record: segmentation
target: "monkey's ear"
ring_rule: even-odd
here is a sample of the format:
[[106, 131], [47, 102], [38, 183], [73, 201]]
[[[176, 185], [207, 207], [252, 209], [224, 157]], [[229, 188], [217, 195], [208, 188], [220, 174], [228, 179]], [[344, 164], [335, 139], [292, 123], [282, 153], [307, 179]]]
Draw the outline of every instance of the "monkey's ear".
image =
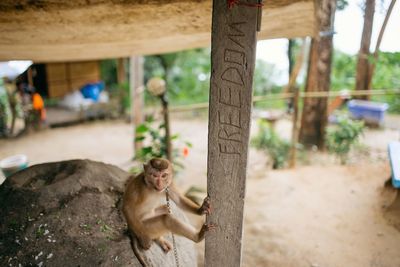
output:
[[148, 164], [143, 164], [143, 168], [146, 172], [148, 168]]

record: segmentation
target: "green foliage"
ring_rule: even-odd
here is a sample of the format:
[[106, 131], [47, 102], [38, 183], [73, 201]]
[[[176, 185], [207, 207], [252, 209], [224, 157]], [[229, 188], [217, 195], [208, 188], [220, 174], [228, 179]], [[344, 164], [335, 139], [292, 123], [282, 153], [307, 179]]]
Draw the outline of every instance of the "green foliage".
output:
[[338, 0], [336, 4], [336, 9], [340, 11], [340, 10], [344, 10], [348, 5], [348, 1], [346, 0]]
[[115, 86], [109, 88], [109, 93], [111, 98], [118, 99], [119, 105], [120, 103], [121, 113], [124, 114], [129, 114], [130, 110], [131, 101], [129, 87], [129, 82], [124, 82], [126, 83], [118, 84]]
[[[5, 88], [0, 84], [0, 136], [4, 136], [7, 135], [7, 123], [9, 116], [10, 112], [9, 108], [8, 97]], [[2, 83], [1, 81], [0, 82], [1, 83]]]
[[100, 68], [101, 78], [104, 82], [107, 88], [109, 88], [116, 87], [117, 83], [117, 60], [115, 59], [109, 59], [105, 60], [100, 61]]
[[379, 55], [373, 78], [373, 88], [377, 88], [381, 89], [386, 88], [400, 88], [400, 52], [393, 53], [385, 52], [380, 52]]
[[[135, 159], [140, 161], [140, 162], [144, 163], [155, 157], [162, 158], [167, 158], [167, 148], [165, 136], [165, 125], [162, 123], [156, 123], [153, 117], [148, 117], [143, 124], [136, 127], [136, 134], [135, 141], [142, 142], [149, 145], [144, 145], [140, 150], [136, 152], [136, 156]], [[180, 160], [182, 156], [186, 156], [182, 152], [182, 148], [187, 149], [192, 147], [191, 143], [179, 140], [180, 136], [178, 134], [170, 136], [172, 145], [173, 143], [172, 159], [175, 169], [184, 167]]]
[[345, 89], [350, 90], [354, 89], [355, 85], [356, 59], [357, 60], [356, 56], [351, 56], [337, 50], [333, 54], [333, 62], [331, 78], [331, 90], [343, 90]]
[[[372, 88], [381, 89], [396, 89], [400, 88], [400, 53], [380, 52], [375, 69], [372, 82]], [[331, 90], [341, 90], [345, 89], [349, 90], [353, 90], [355, 86], [356, 65], [357, 57], [348, 55], [342, 52], [336, 50], [333, 57], [333, 63], [331, 79]], [[398, 95], [388, 95], [383, 97], [379, 97], [379, 100], [389, 104], [389, 111], [392, 112], [400, 113], [400, 100]]]
[[[166, 80], [168, 89], [168, 96], [172, 104], [189, 104], [193, 103], [204, 102], [208, 100], [210, 72], [210, 53], [209, 49], [195, 49], [193, 50], [188, 50], [176, 53], [165, 54], [156, 56], [147, 56], [145, 59], [145, 81], [153, 77], [161, 77]], [[145, 99], [148, 101], [149, 97]]]
[[[211, 66], [209, 49], [195, 49], [180, 52], [146, 57], [144, 66], [145, 70], [145, 82], [153, 77], [160, 77], [167, 80], [168, 96], [173, 105], [183, 105], [208, 101], [209, 94]], [[254, 75], [254, 91], [255, 95], [262, 95], [281, 90], [272, 81], [274, 76], [279, 75], [274, 66], [262, 60], [257, 60]], [[145, 98], [148, 104], [153, 98], [148, 95]]]
[[275, 68], [274, 64], [270, 64], [265, 61], [258, 59], [256, 63], [253, 81], [253, 85], [254, 95], [265, 95], [271, 93], [276, 93], [280, 91], [282, 87], [278, 87], [271, 81], [273, 81], [273, 77], [279, 76], [280, 74]]
[[[378, 59], [373, 78], [373, 88], [384, 89], [400, 89], [400, 52], [392, 53], [385, 52], [381, 52]], [[389, 103], [389, 111], [392, 112], [400, 113], [400, 99], [399, 95], [387, 95], [379, 100]]]
[[154, 157], [166, 157], [167, 153], [166, 153], [165, 130], [165, 124], [159, 124], [157, 125], [154, 121], [153, 117], [148, 117], [144, 123], [136, 127], [135, 141], [139, 142], [143, 141], [147, 139], [150, 146], [143, 146], [140, 150], [136, 152], [136, 159], [146, 163], [149, 160]]
[[266, 151], [273, 161], [273, 168], [276, 169], [284, 167], [288, 159], [290, 146], [289, 142], [279, 137], [279, 136], [270, 125], [266, 122], [261, 120], [258, 122], [259, 126], [259, 130], [256, 136], [252, 139], [251, 143], [258, 149]]
[[344, 116], [338, 117], [338, 121], [337, 125], [328, 128], [326, 138], [328, 150], [338, 156], [342, 164], [345, 164], [348, 158], [348, 155], [351, 149], [357, 142], [364, 129], [364, 123], [361, 121], [356, 121]]
[[118, 63], [116, 59], [108, 59], [100, 61], [100, 66], [101, 78], [104, 82], [106, 86], [106, 89], [112, 99], [117, 99], [120, 106], [120, 110], [121, 114], [129, 113], [130, 103], [130, 99], [129, 82], [127, 81], [121, 84], [118, 84], [117, 70], [118, 66], [117, 65]]

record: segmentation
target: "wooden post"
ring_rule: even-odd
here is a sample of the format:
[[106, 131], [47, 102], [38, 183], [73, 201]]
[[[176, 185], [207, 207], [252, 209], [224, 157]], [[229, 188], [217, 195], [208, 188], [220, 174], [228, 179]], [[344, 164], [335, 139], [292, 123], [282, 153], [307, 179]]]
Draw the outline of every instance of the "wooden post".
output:
[[[67, 83], [67, 92], [72, 92], [73, 88], [72, 90], [71, 72], [71, 64], [72, 63], [68, 62], [66, 64], [65, 62], [65, 67]], [[82, 112], [82, 107], [80, 109]]]
[[122, 83], [126, 82], [126, 77], [125, 62], [125, 58], [118, 58], [117, 61], [117, 81], [119, 85], [124, 84]]
[[[143, 92], [144, 84], [143, 86], [144, 81], [143, 80], [144, 76], [143, 71], [143, 57], [139, 56], [131, 56], [130, 59], [130, 78], [129, 82], [130, 86], [131, 110], [131, 120], [133, 124], [133, 135], [135, 140], [136, 126], [143, 123], [144, 119], [143, 109], [144, 107], [144, 99]], [[134, 155], [142, 146], [142, 142], [138, 142], [134, 141]]]
[[170, 126], [169, 113], [168, 102], [167, 97], [165, 92], [164, 94], [160, 96], [160, 98], [162, 105], [162, 110], [164, 119], [165, 129], [165, 135], [166, 149], [167, 159], [171, 162], [173, 161], [172, 154], [172, 147], [170, 131]]
[[294, 88], [293, 105], [293, 119], [292, 136], [292, 140], [290, 154], [290, 159], [289, 164], [290, 168], [294, 168], [296, 164], [296, 157], [298, 137], [298, 105], [300, 89], [295, 86], [296, 80], [303, 64], [304, 57], [306, 48], [306, 43], [303, 39], [303, 43], [300, 51], [296, 58], [295, 66], [294, 67], [289, 78], [289, 82], [287, 86], [284, 90], [284, 92], [288, 92], [292, 88]]
[[248, 149], [252, 102], [252, 84], [255, 65], [257, 12], [258, 14], [257, 1], [243, 2], [247, 5], [235, 4], [229, 8], [226, 1], [213, 0], [212, 27], [212, 40], [211, 59], [212, 65], [210, 87], [209, 128], [208, 145], [208, 163], [207, 184], [208, 192], [213, 208], [212, 214], [207, 218], [207, 222], [217, 225], [216, 229], [206, 234], [205, 247], [205, 267], [215, 267], [227, 266], [232, 267], [241, 265], [241, 256], [243, 224], [243, 216]]
[[32, 66], [30, 66], [27, 71], [27, 76], [28, 84], [30, 87], [34, 87], [33, 79], [33, 75]]
[[293, 101], [293, 118], [292, 135], [290, 155], [289, 167], [293, 169], [296, 165], [297, 148], [298, 136], [298, 110], [299, 92], [299, 88], [295, 87], [295, 89]]

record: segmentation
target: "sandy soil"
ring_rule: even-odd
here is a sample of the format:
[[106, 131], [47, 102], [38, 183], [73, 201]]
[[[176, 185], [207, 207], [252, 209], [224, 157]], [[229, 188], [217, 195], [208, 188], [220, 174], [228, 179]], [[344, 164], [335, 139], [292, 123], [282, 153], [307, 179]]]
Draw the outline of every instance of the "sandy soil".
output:
[[[396, 267], [400, 266], [400, 232], [390, 225], [383, 216], [383, 207], [387, 206], [394, 198], [394, 192], [383, 192], [382, 187], [385, 180], [389, 177], [390, 171], [386, 156], [386, 147], [388, 142], [399, 138], [399, 128], [394, 124], [384, 130], [368, 130], [363, 137], [364, 148], [362, 153], [354, 154], [350, 165], [340, 167], [330, 155], [316, 153], [308, 154], [304, 161], [313, 164], [301, 165], [293, 170], [271, 171], [263, 153], [251, 149], [249, 157], [249, 173], [245, 214], [245, 223], [243, 253], [243, 266], [318, 267]], [[47, 130], [14, 140], [0, 141], [0, 158], [17, 153], [25, 153], [32, 164], [42, 162], [78, 158], [86, 158], [114, 164], [126, 169], [129, 165], [129, 159], [132, 155], [131, 130], [129, 125], [118, 121], [103, 121], [65, 128]], [[189, 155], [184, 161], [186, 168], [178, 175], [178, 183], [185, 189], [192, 185], [206, 187], [207, 121], [198, 119], [188, 121], [173, 119], [172, 130], [181, 134], [183, 139], [194, 143]], [[278, 131], [283, 131], [285, 136], [290, 126], [286, 120], [277, 124]], [[202, 248], [203, 244], [199, 244], [199, 257], [201, 266]]]

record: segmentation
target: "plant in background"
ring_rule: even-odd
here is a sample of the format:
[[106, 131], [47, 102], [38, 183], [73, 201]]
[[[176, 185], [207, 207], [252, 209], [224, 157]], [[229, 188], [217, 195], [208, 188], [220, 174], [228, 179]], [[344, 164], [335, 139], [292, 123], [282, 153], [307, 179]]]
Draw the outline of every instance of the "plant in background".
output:
[[7, 136], [8, 132], [8, 123], [10, 115], [10, 110], [9, 106], [8, 97], [5, 89], [0, 82], [0, 137], [5, 136]]
[[[135, 159], [143, 163], [155, 157], [167, 158], [167, 152], [165, 138], [165, 125], [162, 123], [157, 124], [154, 120], [154, 118], [150, 116], [145, 121], [143, 124], [137, 126], [136, 131], [135, 141], [139, 142], [143, 142], [143, 146], [140, 150], [136, 151]], [[171, 136], [171, 142], [175, 142], [174, 143], [172, 154], [172, 161], [174, 166], [174, 170], [176, 171], [183, 168], [184, 166], [181, 162], [182, 158], [187, 156], [192, 145], [190, 142], [181, 141], [178, 134]], [[136, 171], [136, 168], [133, 169]]]
[[348, 155], [351, 149], [357, 142], [364, 129], [364, 123], [361, 121], [356, 121], [351, 119], [346, 116], [338, 117], [337, 125], [328, 128], [326, 137], [327, 145], [329, 151], [335, 154], [339, 157], [341, 164], [345, 164], [348, 159]]
[[264, 150], [268, 153], [273, 162], [273, 169], [278, 169], [284, 167], [288, 159], [289, 155], [290, 143], [286, 140], [282, 139], [269, 124], [268, 122], [262, 121], [261, 120], [258, 122], [259, 126], [259, 130], [256, 136], [252, 139], [252, 143], [257, 149]]

